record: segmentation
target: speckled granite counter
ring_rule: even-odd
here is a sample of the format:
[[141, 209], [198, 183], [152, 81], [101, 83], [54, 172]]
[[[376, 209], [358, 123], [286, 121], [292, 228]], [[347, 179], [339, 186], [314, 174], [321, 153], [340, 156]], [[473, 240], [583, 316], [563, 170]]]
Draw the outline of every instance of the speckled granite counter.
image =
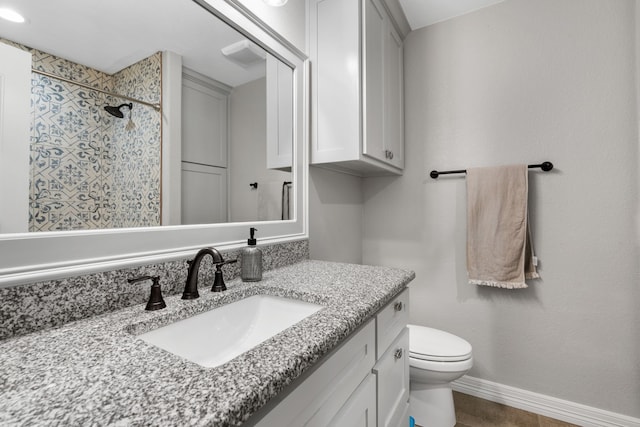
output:
[[[251, 285], [237, 279], [227, 283], [229, 291], [219, 294], [203, 289], [198, 300], [184, 301], [178, 296], [166, 297], [167, 309], [146, 313], [142, 305], [71, 323], [58, 328], [0, 342], [0, 425], [127, 425], [197, 425], [218, 426], [239, 425], [354, 331], [404, 288], [414, 277], [415, 273], [391, 268], [309, 261], [266, 272], [263, 281]], [[204, 368], [137, 339], [135, 335], [253, 294], [267, 294], [294, 298], [323, 305], [323, 309], [244, 354], [217, 368]]]

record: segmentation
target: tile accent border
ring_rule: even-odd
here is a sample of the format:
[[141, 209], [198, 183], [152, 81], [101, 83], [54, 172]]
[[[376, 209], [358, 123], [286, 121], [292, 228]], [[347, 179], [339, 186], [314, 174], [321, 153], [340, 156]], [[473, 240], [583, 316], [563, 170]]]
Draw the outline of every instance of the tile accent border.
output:
[[[60, 326], [66, 323], [118, 310], [133, 305], [145, 303], [149, 296], [150, 283], [128, 284], [127, 279], [148, 275], [159, 276], [163, 296], [175, 295], [183, 291], [187, 273], [187, 258], [181, 260], [127, 267], [73, 277], [44, 281], [4, 288], [0, 288], [0, 340], [22, 335], [41, 330]], [[263, 253], [263, 269], [266, 271], [296, 263], [309, 258], [309, 248], [308, 239], [285, 243], [259, 246]], [[200, 270], [199, 288], [206, 289], [212, 287], [214, 270], [211, 265], [211, 257], [205, 257]], [[238, 277], [240, 273], [240, 260], [224, 267], [224, 277], [227, 281]], [[240, 258], [240, 249], [220, 250], [225, 260]]]
[[559, 420], [576, 424], [586, 427], [640, 427], [640, 419], [600, 409], [545, 395], [469, 376], [465, 376], [452, 383], [453, 390], [483, 399], [542, 415]]

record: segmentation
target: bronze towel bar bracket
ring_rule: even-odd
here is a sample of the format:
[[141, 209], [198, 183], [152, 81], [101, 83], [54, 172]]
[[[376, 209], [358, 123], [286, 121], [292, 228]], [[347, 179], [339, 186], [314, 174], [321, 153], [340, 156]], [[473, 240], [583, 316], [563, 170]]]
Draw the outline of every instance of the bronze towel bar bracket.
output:
[[[466, 173], [466, 170], [438, 171], [434, 170], [430, 172], [430, 178], [437, 179], [440, 175], [451, 174], [455, 174]], [[553, 170], [553, 163], [546, 161], [540, 164], [528, 165], [528, 168], [540, 168], [545, 172]]]

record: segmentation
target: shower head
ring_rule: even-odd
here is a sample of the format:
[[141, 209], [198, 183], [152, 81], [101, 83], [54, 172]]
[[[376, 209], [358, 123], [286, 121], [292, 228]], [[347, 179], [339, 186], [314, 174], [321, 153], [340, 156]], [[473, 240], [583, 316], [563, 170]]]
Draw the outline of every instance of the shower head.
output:
[[104, 109], [110, 114], [115, 117], [120, 118], [124, 118], [124, 114], [122, 113], [121, 108], [126, 107], [128, 107], [131, 112], [133, 104], [131, 103], [125, 103], [116, 107], [114, 106], [105, 106]]

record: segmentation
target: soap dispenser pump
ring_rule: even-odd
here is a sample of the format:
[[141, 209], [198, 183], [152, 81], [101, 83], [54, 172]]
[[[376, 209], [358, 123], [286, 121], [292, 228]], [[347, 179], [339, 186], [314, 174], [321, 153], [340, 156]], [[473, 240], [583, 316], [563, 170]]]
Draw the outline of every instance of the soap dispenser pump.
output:
[[241, 254], [241, 275], [242, 281], [251, 282], [260, 281], [262, 278], [262, 251], [255, 246], [257, 242], [254, 234], [257, 229], [251, 226], [250, 231], [250, 237], [247, 242], [248, 246], [242, 249]]

